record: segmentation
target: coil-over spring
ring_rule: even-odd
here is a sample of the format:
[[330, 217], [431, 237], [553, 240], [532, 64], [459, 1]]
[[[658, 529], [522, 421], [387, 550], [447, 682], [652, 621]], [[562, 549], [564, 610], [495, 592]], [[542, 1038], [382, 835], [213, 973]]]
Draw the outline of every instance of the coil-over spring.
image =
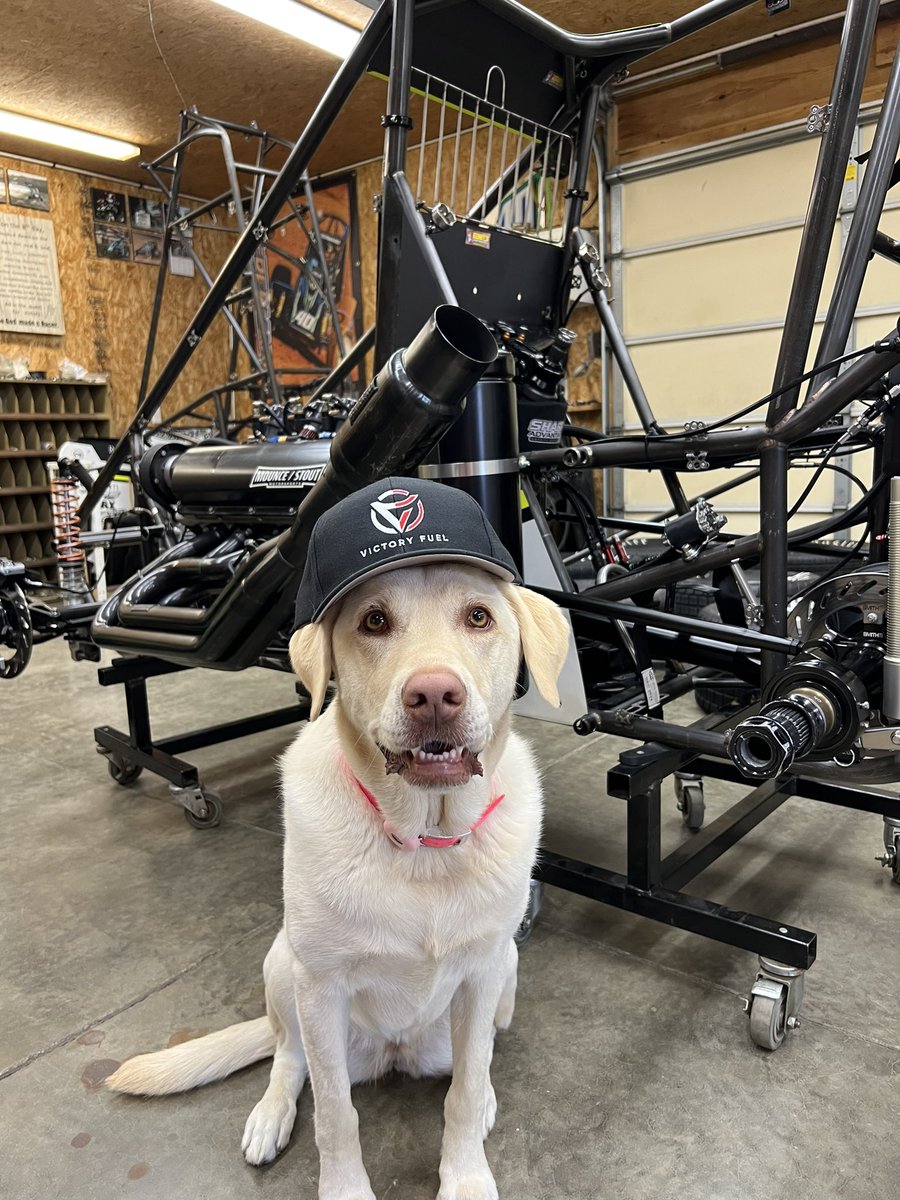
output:
[[60, 586], [71, 590], [86, 591], [84, 572], [85, 555], [81, 535], [81, 523], [78, 510], [77, 481], [65, 465], [60, 465], [58, 471], [50, 477], [50, 487], [54, 532], [54, 545], [58, 561], [58, 575]]

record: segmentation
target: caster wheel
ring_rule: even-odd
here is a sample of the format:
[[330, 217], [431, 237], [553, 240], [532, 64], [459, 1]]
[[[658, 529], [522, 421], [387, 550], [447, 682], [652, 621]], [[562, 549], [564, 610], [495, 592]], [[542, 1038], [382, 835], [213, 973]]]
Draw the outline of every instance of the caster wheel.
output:
[[188, 823], [197, 829], [209, 829], [219, 825], [222, 818], [222, 806], [220, 798], [214, 793], [204, 791], [202, 795], [206, 808], [206, 816], [200, 816], [188, 809], [184, 808], [184, 816]]
[[883, 867], [890, 869], [892, 879], [895, 884], [900, 884], [900, 824], [893, 819], [885, 817], [884, 822], [884, 834], [883, 838], [884, 850], [882, 854], [876, 857], [876, 861], [881, 863]]
[[543, 901], [545, 886], [542, 882], [531, 880], [528, 904], [521, 922], [514, 936], [514, 940], [517, 946], [523, 945], [530, 938]]
[[120, 759], [111, 757], [108, 761], [108, 770], [111, 777], [116, 783], [122, 786], [128, 786], [135, 782], [143, 772], [143, 767], [137, 764], [126, 762]]
[[690, 831], [695, 832], [702, 828], [705, 817], [705, 800], [702, 780], [698, 778], [686, 779], [679, 778], [676, 774], [675, 780], [676, 806], [681, 813], [683, 823]]
[[[786, 1009], [787, 1005], [787, 992], [781, 985], [776, 985], [771, 995], [753, 994], [750, 1010], [750, 1035], [753, 1042], [762, 1049], [773, 1051], [779, 1048], [784, 1041], [787, 1025]], [[777, 987], [778, 995], [774, 994]]]

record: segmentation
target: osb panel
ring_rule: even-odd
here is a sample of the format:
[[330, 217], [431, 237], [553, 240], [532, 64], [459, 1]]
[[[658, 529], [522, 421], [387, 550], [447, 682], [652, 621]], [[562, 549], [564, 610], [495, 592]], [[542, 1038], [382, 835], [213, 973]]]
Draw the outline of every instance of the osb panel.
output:
[[[658, 90], [622, 97], [616, 111], [616, 160], [622, 163], [806, 118], [811, 105], [828, 102], [838, 48], [836, 39], [824, 39], [805, 48], [791, 48], [750, 61], [724, 71], [668, 85]], [[900, 30], [900, 21], [884, 21], [879, 24], [862, 97], [866, 101], [882, 98]]]
[[[66, 331], [65, 336], [23, 335], [0, 331], [0, 353], [28, 359], [31, 369], [57, 375], [60, 361], [65, 356], [90, 370], [108, 373], [112, 431], [121, 433], [135, 410], [157, 276], [154, 266], [97, 257], [94, 246], [91, 187], [95, 185], [136, 195], [148, 195], [146, 189], [120, 187], [103, 181], [48, 167], [38, 167], [10, 158], [0, 158], [0, 166], [47, 176], [52, 210], [48, 213], [4, 205], [1, 210], [52, 221], [54, 226]], [[218, 318], [174, 387], [171, 401], [181, 405], [222, 380], [226, 372], [228, 346], [225, 322]], [[200, 278], [170, 277], [159, 325], [157, 370], [162, 364], [199, 305], [205, 290]], [[230, 242], [228, 235], [198, 230], [195, 235], [197, 250], [213, 274], [223, 260]]]
[[[298, 136], [338, 66], [337, 59], [245, 17], [203, 0], [153, 0], [153, 16], [158, 41], [181, 95], [176, 89], [152, 37], [146, 0], [77, 0], [69, 4], [37, 5], [19, 2], [3, 5], [4, 104], [9, 108], [126, 138], [140, 145], [143, 159], [155, 159], [175, 138], [178, 110], [190, 106], [237, 121], [256, 119], [260, 126], [290, 138]], [[773, 20], [759, 0], [739, 13], [648, 57], [643, 70], [785, 29], [843, 8], [843, 0], [804, 0]], [[686, 0], [586, 0], [575, 6], [568, 0], [534, 0], [530, 7], [551, 20], [578, 33], [598, 32], [672, 19], [693, 6]], [[365, 85], [354, 99], [338, 133], [317, 153], [316, 170], [333, 170], [377, 155], [382, 134], [377, 121], [383, 109], [368, 106]], [[353, 25], [361, 25], [368, 15], [364, 6], [337, 0], [322, 5]], [[471, 4], [460, 7], [459, 55], [464, 56], [471, 41]], [[99, 161], [59, 150], [56, 161], [90, 170], [104, 170]], [[199, 194], [208, 195], [201, 173], [193, 170], [187, 184]], [[142, 179], [137, 158], [122, 168], [127, 178]], [[3, 144], [6, 153], [34, 153], [23, 144]], [[64, 64], [64, 69], [51, 69], [47, 64]]]

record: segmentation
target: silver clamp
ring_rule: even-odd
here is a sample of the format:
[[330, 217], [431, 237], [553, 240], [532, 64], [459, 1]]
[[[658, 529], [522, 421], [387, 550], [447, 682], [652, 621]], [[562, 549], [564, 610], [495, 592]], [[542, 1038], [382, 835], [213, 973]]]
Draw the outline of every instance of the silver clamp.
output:
[[806, 131], [809, 133], [824, 133], [828, 128], [830, 124], [832, 108], [831, 104], [819, 105], [813, 104], [810, 109], [807, 119]]
[[576, 256], [577, 261], [587, 284], [595, 289], [604, 290], [610, 288], [610, 279], [601, 264], [599, 250], [589, 242], [584, 242], [579, 246]]

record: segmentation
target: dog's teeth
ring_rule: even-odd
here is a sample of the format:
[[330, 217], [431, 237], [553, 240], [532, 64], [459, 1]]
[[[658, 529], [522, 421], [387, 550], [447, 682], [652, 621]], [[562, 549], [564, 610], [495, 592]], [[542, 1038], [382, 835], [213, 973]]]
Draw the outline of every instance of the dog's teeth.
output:
[[425, 751], [420, 748], [416, 753], [419, 760], [422, 761], [426, 761], [427, 756]]

